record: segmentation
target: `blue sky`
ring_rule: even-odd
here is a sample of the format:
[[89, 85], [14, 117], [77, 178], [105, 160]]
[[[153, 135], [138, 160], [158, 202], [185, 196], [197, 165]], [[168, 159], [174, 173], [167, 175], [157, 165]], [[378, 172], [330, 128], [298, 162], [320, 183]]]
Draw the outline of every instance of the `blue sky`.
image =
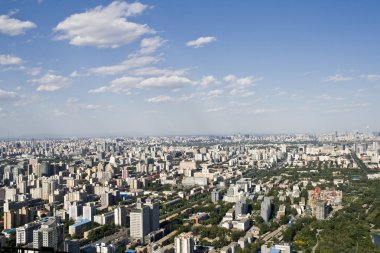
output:
[[379, 130], [380, 124], [378, 95], [380, 91], [380, 1], [217, 1], [145, 1], [137, 2], [84, 0], [78, 1], [20, 0], [8, 1], [0, 0], [0, 136], [43, 136], [147, 135], [198, 134], [265, 133], [321, 132], [365, 130], [368, 125], [371, 130]]

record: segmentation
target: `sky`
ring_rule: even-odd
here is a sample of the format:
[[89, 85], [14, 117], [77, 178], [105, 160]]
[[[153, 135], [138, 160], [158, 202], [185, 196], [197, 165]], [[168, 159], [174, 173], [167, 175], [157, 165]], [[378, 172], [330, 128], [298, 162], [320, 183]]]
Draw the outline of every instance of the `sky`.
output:
[[40, 0], [0, 0], [0, 137], [55, 136], [123, 136], [221, 134], [323, 133], [337, 131], [380, 131], [379, 101], [380, 85], [380, 1], [371, 0], [297, 1], [290, 0], [242, 1], [223, 0], [161, 1]]

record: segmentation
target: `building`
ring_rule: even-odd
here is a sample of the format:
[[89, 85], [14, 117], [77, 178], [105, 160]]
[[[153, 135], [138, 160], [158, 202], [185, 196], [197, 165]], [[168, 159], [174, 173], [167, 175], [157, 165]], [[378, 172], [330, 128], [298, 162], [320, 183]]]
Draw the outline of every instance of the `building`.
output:
[[96, 209], [93, 203], [88, 203], [84, 206], [83, 207], [83, 218], [87, 219], [91, 221], [94, 221], [94, 217], [96, 213]]
[[150, 232], [155, 231], [159, 229], [159, 202], [154, 202], [153, 200], [149, 199], [147, 199], [146, 202], [146, 206], [148, 206], [150, 210]]
[[69, 226], [69, 234], [72, 235], [76, 234], [79, 235], [83, 234], [83, 232], [91, 227], [91, 221], [87, 219], [78, 219], [74, 224]]
[[270, 220], [271, 210], [271, 199], [269, 197], [265, 197], [262, 203], [261, 204], [261, 216], [265, 222], [268, 222]]
[[326, 219], [327, 215], [327, 209], [326, 202], [321, 200], [318, 200], [316, 204], [316, 217], [318, 220], [322, 220]]
[[124, 206], [120, 206], [114, 209], [114, 221], [115, 225], [124, 226], [126, 225], [127, 218], [126, 209]]
[[96, 244], [96, 253], [116, 253], [116, 249], [114, 245], [112, 244], [108, 244], [108, 245], [104, 243], [100, 243], [102, 244]]
[[244, 196], [240, 201], [236, 202], [235, 207], [235, 216], [244, 215], [248, 213], [248, 204], [246, 203], [246, 199]]
[[130, 234], [132, 238], [141, 240], [144, 244], [145, 239], [144, 237], [150, 233], [159, 229], [159, 203], [147, 198], [145, 206], [141, 203], [141, 199], [137, 199], [136, 208], [132, 209], [130, 213]]
[[83, 206], [82, 205], [77, 203], [78, 202], [74, 202], [71, 206], [70, 204], [69, 211], [69, 218], [74, 220], [74, 221], [78, 219], [82, 214], [83, 210]]
[[193, 237], [192, 233], [182, 233], [176, 237], [174, 241], [175, 251], [177, 253], [193, 253], [194, 251], [195, 242], [194, 241], [194, 235]]
[[213, 203], [215, 203], [221, 200], [221, 197], [220, 190], [216, 188], [211, 192], [211, 199]]
[[32, 242], [33, 240], [33, 231], [38, 229], [40, 225], [37, 223], [28, 223], [30, 224], [25, 224], [25, 225], [16, 229], [16, 245], [24, 245]]
[[139, 239], [143, 244], [144, 242], [144, 237], [151, 232], [150, 229], [150, 209], [148, 206], [144, 206], [141, 204], [141, 200], [138, 200], [137, 205], [136, 203], [136, 208], [132, 209], [130, 213], [130, 236], [134, 239]]
[[33, 233], [33, 248], [39, 249], [42, 247], [46, 247], [53, 248], [57, 250], [63, 246], [64, 232], [64, 226], [63, 224], [59, 224], [56, 218], [55, 217], [51, 217], [42, 223], [40, 229], [34, 230]]

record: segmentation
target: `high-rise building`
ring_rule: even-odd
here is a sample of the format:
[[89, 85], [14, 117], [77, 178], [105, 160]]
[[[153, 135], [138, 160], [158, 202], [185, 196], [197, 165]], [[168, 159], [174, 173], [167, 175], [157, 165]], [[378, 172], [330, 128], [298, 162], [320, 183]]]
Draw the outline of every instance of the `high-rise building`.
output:
[[271, 212], [271, 199], [269, 197], [265, 197], [262, 203], [261, 204], [261, 216], [265, 222], [268, 222], [270, 218]]
[[24, 245], [32, 242], [33, 240], [33, 231], [38, 229], [40, 225], [37, 223], [30, 223], [28, 224], [24, 224], [26, 225], [17, 228], [16, 231], [16, 245]]
[[192, 234], [193, 233], [182, 233], [175, 238], [174, 242], [175, 248], [175, 252], [178, 253], [193, 253], [194, 251], [194, 244], [195, 246], [194, 238]]
[[77, 203], [78, 202], [74, 202], [69, 208], [69, 218], [75, 220], [77, 220], [79, 216], [81, 216], [82, 215], [83, 207], [82, 205]]
[[325, 201], [319, 200], [318, 200], [316, 204], [316, 217], [318, 220], [322, 220], [326, 219], [327, 214], [327, 210], [325, 209], [327, 209]]
[[38, 248], [44, 247], [48, 247], [53, 248], [57, 250], [58, 249], [62, 246], [63, 242], [64, 234], [64, 225], [62, 224], [58, 224], [58, 222], [56, 218], [55, 217], [51, 217], [41, 225], [41, 228], [33, 231], [33, 248], [40, 249]]
[[94, 217], [96, 213], [96, 209], [93, 203], [88, 203], [84, 206], [83, 207], [83, 218], [86, 219], [91, 220], [89, 221], [94, 221]]
[[146, 205], [149, 207], [150, 211], [150, 232], [155, 231], [159, 229], [159, 202], [154, 202], [153, 200], [149, 199], [146, 200]]
[[211, 193], [211, 199], [213, 203], [215, 203], [221, 200], [220, 191], [219, 189], [215, 188]]
[[115, 209], [114, 210], [114, 221], [115, 225], [124, 226], [126, 225], [127, 216], [126, 211], [126, 207], [122, 206], [120, 206]]
[[151, 232], [150, 229], [150, 208], [147, 206], [143, 206], [140, 199], [137, 203], [136, 208], [131, 210], [130, 215], [130, 236], [135, 239], [139, 239], [143, 244], [144, 242], [144, 238], [147, 234]]
[[248, 213], [248, 204], [246, 203], [246, 199], [244, 196], [242, 199], [237, 202], [236, 201], [235, 208], [235, 216], [242, 215], [244, 215]]

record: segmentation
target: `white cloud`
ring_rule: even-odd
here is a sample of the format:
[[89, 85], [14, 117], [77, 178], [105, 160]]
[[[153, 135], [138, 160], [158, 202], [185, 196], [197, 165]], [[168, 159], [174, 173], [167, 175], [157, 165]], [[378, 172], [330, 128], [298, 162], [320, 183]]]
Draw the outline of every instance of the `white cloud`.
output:
[[50, 91], [48, 92], [60, 90], [66, 88], [70, 85], [71, 81], [69, 78], [62, 76], [50, 73], [49, 73], [47, 74], [46, 74], [42, 77], [38, 79], [33, 79], [29, 81], [33, 83], [40, 85], [37, 87], [37, 91]]
[[209, 86], [209, 85], [218, 84], [220, 83], [215, 77], [211, 75], [206, 75], [208, 76], [203, 76], [200, 82], [199, 81], [200, 86], [204, 87], [205, 88]]
[[173, 100], [173, 98], [168, 96], [162, 95], [154, 97], [153, 97], [146, 99], [147, 102], [152, 103], [156, 103], [167, 102]]
[[142, 67], [144, 68], [131, 69], [131, 70], [127, 72], [132, 75], [141, 76], [152, 76], [163, 75], [167, 76], [174, 75], [181, 76], [187, 73], [186, 69], [164, 69], [153, 67]]
[[337, 108], [333, 109], [330, 109], [325, 112], [332, 113], [342, 113], [351, 112], [354, 110], [347, 108]]
[[203, 100], [211, 99], [217, 97], [218, 97], [224, 93], [224, 90], [216, 89], [217, 90], [212, 90], [208, 92], [204, 92], [196, 94], [196, 97], [200, 97]]
[[350, 104], [346, 104], [333, 108], [327, 110], [326, 112], [331, 113], [340, 113], [351, 112], [357, 109], [368, 107], [372, 104], [366, 102], [364, 103], [358, 103]]
[[0, 89], [0, 101], [9, 101], [16, 100], [20, 97], [19, 96], [16, 92], [12, 91], [8, 91]]
[[199, 37], [199, 38], [195, 40], [189, 41], [186, 44], [187, 46], [197, 48], [203, 47], [203, 46], [212, 42], [216, 41], [216, 38], [214, 37], [209, 36], [207, 37]]
[[154, 36], [156, 37], [144, 38], [140, 43], [140, 51], [139, 49], [140, 54], [151, 54], [155, 52], [155, 51], [166, 43], [166, 40], [164, 40], [159, 36]]
[[368, 81], [376, 81], [380, 80], [380, 75], [376, 74], [369, 74], [365, 75], [360, 75], [359, 77]]
[[53, 30], [58, 33], [56, 37], [59, 40], [69, 40], [70, 44], [78, 46], [92, 46], [100, 48], [115, 48], [132, 42], [140, 38], [144, 35], [154, 33], [154, 31], [146, 25], [138, 24], [127, 20], [127, 17], [134, 16], [142, 13], [147, 7], [147, 6], [137, 2], [129, 4], [130, 3], [119, 1], [115, 1], [107, 6], [98, 6], [85, 12], [71, 15], [57, 25]]
[[53, 110], [53, 115], [57, 117], [65, 116], [68, 115], [68, 114], [57, 109]]
[[208, 113], [214, 112], [218, 112], [224, 110], [224, 107], [217, 107], [213, 108], [210, 108], [206, 110], [204, 111]]
[[89, 110], [94, 110], [99, 109], [103, 106], [100, 105], [94, 104], [88, 104], [80, 103], [78, 99], [74, 97], [71, 97], [67, 99], [66, 102], [67, 105], [78, 109]]
[[159, 58], [153, 56], [149, 56], [131, 55], [125, 60], [119, 64], [107, 66], [104, 66], [90, 69], [90, 72], [98, 74], [107, 75], [113, 75], [121, 73], [133, 68], [137, 68], [146, 66], [152, 64], [159, 62]]
[[140, 82], [135, 88], [179, 88], [193, 84], [193, 82], [189, 79], [185, 77], [181, 76], [171, 75], [173, 76], [166, 76], [154, 77], [148, 78]]
[[1, 33], [13, 36], [24, 34], [27, 30], [38, 27], [33, 22], [27, 21], [23, 21], [13, 18], [10, 17], [6, 15], [0, 15], [0, 33]]
[[123, 77], [113, 80], [109, 86], [103, 86], [96, 89], [93, 89], [88, 92], [93, 93], [103, 93], [107, 92], [118, 93], [130, 94], [130, 90], [138, 85], [143, 79], [144, 78], [137, 77], [133, 77], [125, 76], [127, 77]]
[[0, 55], [0, 65], [17, 65], [22, 63], [22, 59], [18, 57], [11, 55]]
[[251, 111], [251, 113], [256, 114], [271, 113], [280, 111], [277, 109], [253, 109], [255, 110]]
[[233, 85], [233, 86], [244, 87], [250, 87], [255, 85], [256, 83], [257, 82], [263, 79], [263, 77], [257, 77], [251, 76], [243, 77], [239, 78], [234, 75], [228, 75], [224, 77], [224, 81], [225, 81]]
[[353, 78], [348, 76], [346, 76], [339, 74], [335, 74], [337, 75], [332, 75], [327, 77], [327, 78], [324, 79], [325, 82], [340, 82], [353, 80]]
[[322, 100], [326, 101], [333, 100], [344, 100], [344, 98], [340, 97], [336, 97], [325, 94], [322, 95], [314, 97], [318, 100]]
[[263, 79], [263, 77], [256, 77], [252, 76], [242, 77], [237, 77], [234, 75], [228, 75], [223, 78], [225, 82], [229, 83], [229, 87], [231, 88], [230, 93], [233, 97], [234, 96], [246, 97], [255, 95], [255, 92], [251, 91], [252, 90], [248, 89], [256, 85], [256, 81], [257, 82]]

